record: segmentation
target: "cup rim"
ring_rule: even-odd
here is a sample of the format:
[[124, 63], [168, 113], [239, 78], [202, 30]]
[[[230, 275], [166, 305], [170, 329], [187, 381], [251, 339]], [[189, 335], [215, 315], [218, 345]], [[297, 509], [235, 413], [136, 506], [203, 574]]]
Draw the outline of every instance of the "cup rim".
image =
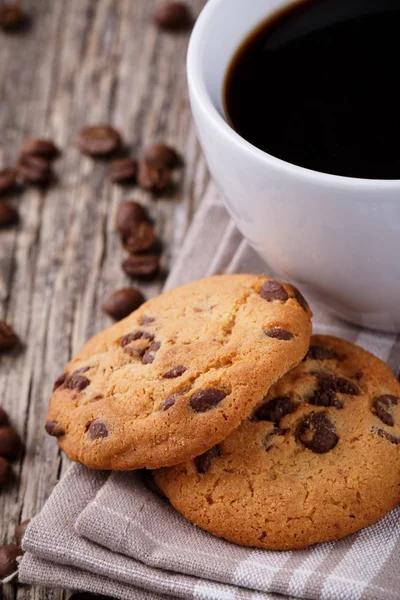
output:
[[[297, 176], [302, 179], [313, 180], [321, 184], [329, 184], [345, 188], [353, 188], [373, 190], [398, 190], [400, 186], [400, 179], [392, 179], [388, 180], [380, 179], [357, 178], [320, 172], [293, 164], [276, 157], [258, 148], [239, 135], [220, 114], [212, 101], [202, 74], [201, 62], [202, 58], [201, 47], [209, 22], [221, 4], [229, 3], [229, 0], [208, 0], [197, 19], [190, 37], [186, 62], [188, 82], [191, 94], [201, 108], [204, 115], [212, 126], [231, 144], [241, 151], [262, 163], [284, 173]], [[245, 32], [242, 39], [245, 39]]]

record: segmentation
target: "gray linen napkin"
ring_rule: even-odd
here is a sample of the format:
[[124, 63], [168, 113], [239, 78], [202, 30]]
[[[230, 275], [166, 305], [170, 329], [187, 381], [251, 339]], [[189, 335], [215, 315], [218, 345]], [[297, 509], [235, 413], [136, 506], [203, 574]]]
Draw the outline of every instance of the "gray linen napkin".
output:
[[[206, 600], [277, 600], [282, 597], [330, 600], [400, 600], [400, 511], [399, 506], [378, 523], [340, 541], [321, 544], [306, 550], [291, 552], [273, 552], [239, 547], [200, 530], [186, 521], [165, 502], [143, 486], [138, 473], [111, 473], [94, 472], [75, 464], [56, 488], [42, 511], [31, 523], [24, 538], [25, 555], [20, 566], [20, 580], [24, 582], [86, 590], [126, 599], [143, 600], [167, 597]], [[180, 256], [166, 284], [166, 289], [213, 273], [232, 272], [270, 272], [264, 263], [246, 243], [234, 226], [220, 200], [212, 184], [196, 216]], [[400, 340], [393, 336], [363, 330], [328, 317], [319, 306], [313, 304], [315, 332], [342, 336], [368, 349], [397, 369], [400, 363]]]

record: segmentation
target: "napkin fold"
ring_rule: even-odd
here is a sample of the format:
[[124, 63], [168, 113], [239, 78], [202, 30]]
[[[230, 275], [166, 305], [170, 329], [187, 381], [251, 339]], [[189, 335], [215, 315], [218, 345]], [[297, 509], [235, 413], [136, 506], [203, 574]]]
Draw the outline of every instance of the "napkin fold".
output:
[[[241, 547], [206, 533], [188, 522], [167, 503], [145, 487], [138, 472], [111, 473], [92, 471], [80, 465], [73, 465], [55, 489], [39, 515], [33, 519], [25, 534], [23, 545], [26, 552], [20, 566], [20, 582], [84, 590], [128, 600], [158, 600], [166, 597], [199, 600], [272, 600], [302, 598], [314, 600], [400, 600], [400, 507], [396, 508], [378, 523], [340, 541], [320, 544], [308, 549], [291, 552], [276, 552]], [[272, 274], [260, 257], [249, 247], [233, 224], [214, 187], [211, 183], [194, 220], [179, 258], [166, 283], [165, 289], [215, 273], [247, 272]], [[396, 336], [363, 330], [330, 317], [319, 305], [312, 304], [314, 331], [343, 337], [366, 348], [397, 369], [400, 363], [400, 343]]]

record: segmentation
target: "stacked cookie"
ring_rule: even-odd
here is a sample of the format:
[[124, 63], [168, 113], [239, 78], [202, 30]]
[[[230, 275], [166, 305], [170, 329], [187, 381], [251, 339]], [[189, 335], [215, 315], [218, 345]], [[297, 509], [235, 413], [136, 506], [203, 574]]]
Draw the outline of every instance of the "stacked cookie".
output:
[[92, 468], [129, 470], [143, 468], [154, 469], [154, 479], [176, 509], [192, 522], [214, 534], [240, 544], [273, 549], [296, 549], [321, 541], [337, 539], [377, 520], [397, 504], [400, 494], [400, 385], [387, 366], [364, 350], [342, 340], [324, 336], [311, 337], [311, 312], [299, 291], [288, 284], [258, 275], [218, 276], [190, 283], [149, 301], [132, 314], [90, 340], [56, 381], [46, 422], [46, 432], [58, 438], [60, 446], [71, 458]]

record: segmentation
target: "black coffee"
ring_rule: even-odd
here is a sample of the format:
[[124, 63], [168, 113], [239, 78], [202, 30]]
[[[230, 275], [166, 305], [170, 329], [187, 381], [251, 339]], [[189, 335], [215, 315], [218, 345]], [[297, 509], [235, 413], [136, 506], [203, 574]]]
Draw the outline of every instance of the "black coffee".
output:
[[288, 162], [317, 171], [346, 176], [379, 179], [400, 179], [400, 0], [307, 0], [285, 9], [261, 24], [239, 48], [228, 70], [224, 89], [226, 114], [233, 128], [244, 138], [260, 149]]

